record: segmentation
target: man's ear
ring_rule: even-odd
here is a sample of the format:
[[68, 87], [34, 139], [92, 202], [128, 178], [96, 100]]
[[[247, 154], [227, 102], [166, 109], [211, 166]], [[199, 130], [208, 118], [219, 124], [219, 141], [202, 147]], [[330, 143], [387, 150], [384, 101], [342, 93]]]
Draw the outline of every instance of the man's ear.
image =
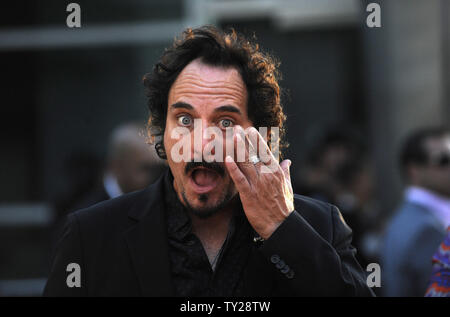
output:
[[166, 160], [167, 158], [164, 145], [164, 132], [166, 132], [159, 127], [151, 125], [151, 120], [150, 118], [148, 125], [149, 125], [148, 132], [149, 137], [148, 140], [147, 144], [154, 144], [156, 152], [159, 158]]
[[162, 159], [167, 160], [167, 157], [166, 152], [164, 146], [163, 140], [161, 137], [161, 140], [155, 143], [155, 149], [157, 153], [158, 156]]

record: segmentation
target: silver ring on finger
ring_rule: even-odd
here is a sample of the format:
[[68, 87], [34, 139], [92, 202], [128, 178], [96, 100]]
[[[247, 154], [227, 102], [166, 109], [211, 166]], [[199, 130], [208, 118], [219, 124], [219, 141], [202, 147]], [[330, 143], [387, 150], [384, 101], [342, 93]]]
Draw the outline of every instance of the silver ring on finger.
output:
[[249, 156], [249, 161], [253, 164], [255, 165], [260, 162], [261, 162], [259, 158], [255, 155], [254, 155], [250, 157]]

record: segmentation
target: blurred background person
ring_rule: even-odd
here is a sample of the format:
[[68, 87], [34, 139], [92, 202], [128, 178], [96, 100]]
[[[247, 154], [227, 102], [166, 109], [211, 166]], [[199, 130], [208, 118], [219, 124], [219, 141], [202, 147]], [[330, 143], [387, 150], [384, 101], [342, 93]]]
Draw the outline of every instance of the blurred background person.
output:
[[450, 297], [450, 226], [447, 229], [447, 234], [445, 238], [434, 255], [432, 260], [433, 266], [433, 273], [432, 273], [425, 297]]
[[407, 138], [401, 150], [400, 157], [401, 168], [406, 185], [403, 202], [394, 215], [386, 231], [382, 255], [382, 270], [384, 278], [383, 292], [387, 296], [424, 296], [432, 268], [431, 259], [445, 235], [445, 230], [450, 224], [450, 130], [445, 128], [427, 128], [416, 131]]
[[165, 165], [164, 161], [159, 158], [154, 147], [146, 142], [146, 138], [143, 126], [135, 123], [127, 123], [121, 125], [114, 129], [110, 136], [107, 150], [105, 168], [100, 182], [70, 207], [68, 211], [72, 211], [90, 206], [96, 203], [109, 199], [115, 198], [123, 194], [142, 189], [154, 182], [161, 174], [164, 169]]
[[367, 145], [362, 136], [357, 131], [342, 124], [326, 129], [313, 143], [314, 145], [308, 155], [306, 164], [297, 178], [296, 188], [302, 194], [331, 203], [339, 207], [348, 225], [352, 228], [353, 234], [352, 244], [358, 249], [357, 259], [364, 268], [369, 263], [377, 260], [376, 250], [372, 247], [377, 214], [373, 201], [373, 171]]

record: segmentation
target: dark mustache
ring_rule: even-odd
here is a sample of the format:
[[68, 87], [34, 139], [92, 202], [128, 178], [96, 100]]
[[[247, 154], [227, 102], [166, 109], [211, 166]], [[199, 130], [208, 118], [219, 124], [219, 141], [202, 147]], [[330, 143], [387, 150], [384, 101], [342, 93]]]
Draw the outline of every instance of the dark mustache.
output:
[[189, 174], [188, 173], [196, 168], [201, 167], [205, 168], [210, 169], [216, 172], [221, 176], [225, 176], [225, 169], [223, 165], [216, 162], [207, 162], [201, 161], [203, 162], [188, 162], [185, 167], [185, 174]]

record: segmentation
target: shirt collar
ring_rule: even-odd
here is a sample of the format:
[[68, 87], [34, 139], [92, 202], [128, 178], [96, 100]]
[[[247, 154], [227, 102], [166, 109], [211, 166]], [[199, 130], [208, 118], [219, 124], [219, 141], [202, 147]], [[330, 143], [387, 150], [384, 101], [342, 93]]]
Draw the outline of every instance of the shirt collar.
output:
[[106, 192], [110, 198], [115, 198], [122, 195], [123, 193], [119, 185], [116, 177], [110, 173], [106, 173], [103, 179], [103, 181], [104, 187]]
[[447, 227], [450, 225], [450, 199], [446, 198], [435, 193], [429, 190], [422, 187], [415, 186], [411, 186], [406, 189], [405, 193], [405, 197], [406, 201], [426, 207], [429, 210]]

